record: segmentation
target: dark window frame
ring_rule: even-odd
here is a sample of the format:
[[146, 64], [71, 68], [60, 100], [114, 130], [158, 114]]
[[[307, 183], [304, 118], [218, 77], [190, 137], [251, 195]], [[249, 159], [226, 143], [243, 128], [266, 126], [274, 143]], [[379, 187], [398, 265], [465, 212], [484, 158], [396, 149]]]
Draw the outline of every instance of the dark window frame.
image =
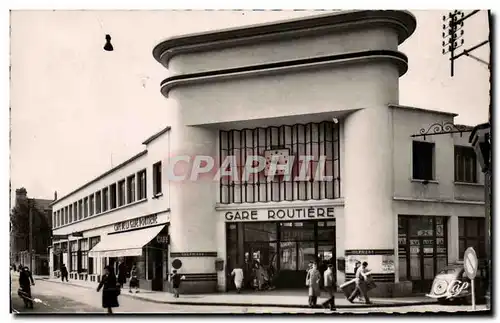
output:
[[142, 200], [146, 198], [147, 196], [147, 173], [146, 169], [140, 170], [142, 171], [137, 172], [137, 182], [138, 188], [137, 193], [137, 201]]
[[[454, 150], [455, 172], [455, 182], [464, 183], [478, 183], [477, 161], [477, 157], [473, 147], [467, 146], [463, 146], [455, 145]], [[471, 167], [472, 169], [468, 168]]]
[[[427, 181], [435, 180], [435, 142], [418, 141], [414, 140], [412, 143], [412, 179], [419, 180], [429, 180]], [[429, 158], [429, 156], [424, 156], [423, 153], [428, 153], [430, 149], [430, 160], [423, 160]]]
[[129, 176], [126, 181], [127, 191], [127, 203], [131, 203], [135, 202], [136, 198], [136, 174]]
[[101, 191], [97, 191], [95, 194], [95, 208], [96, 212], [95, 213], [96, 215], [101, 213], [102, 212], [102, 208], [101, 204], [102, 202], [102, 198]]
[[[464, 253], [467, 248], [472, 245], [474, 248], [479, 259], [485, 259], [486, 255], [485, 244], [485, 217], [459, 217], [459, 260], [463, 260]], [[469, 237], [467, 228], [470, 224], [470, 222], [476, 222], [476, 234]], [[465, 248], [461, 251], [460, 244], [463, 240]], [[463, 223], [464, 231], [462, 235], [460, 228]], [[483, 250], [480, 249], [481, 244], [483, 248]]]
[[153, 165], [153, 193], [155, 196], [161, 193], [162, 193], [162, 162], [160, 161]]
[[107, 187], [102, 189], [102, 212], [105, 212], [109, 210], [109, 188]]
[[124, 178], [117, 183], [118, 197], [117, 206], [120, 207], [125, 205], [126, 203], [126, 181]]
[[110, 210], [116, 209], [117, 207], [117, 183], [114, 183], [109, 186], [110, 205]]

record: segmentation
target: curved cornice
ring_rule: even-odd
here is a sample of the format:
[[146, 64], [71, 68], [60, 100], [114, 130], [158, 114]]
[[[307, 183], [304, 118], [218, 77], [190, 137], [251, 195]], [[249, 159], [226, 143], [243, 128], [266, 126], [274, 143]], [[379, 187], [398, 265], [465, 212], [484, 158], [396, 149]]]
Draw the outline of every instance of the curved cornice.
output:
[[373, 50], [371, 51], [366, 51], [325, 56], [303, 59], [263, 64], [234, 68], [187, 74], [178, 75], [167, 78], [161, 82], [161, 92], [166, 98], [171, 89], [177, 86], [198, 84], [213, 81], [219, 81], [241, 77], [260, 76], [270, 74], [282, 73], [291, 71], [296, 72], [303, 70], [333, 65], [355, 63], [367, 62], [371, 63], [376, 60], [380, 61], [383, 60], [394, 62], [398, 67], [400, 77], [407, 72], [408, 66], [408, 61], [407, 56], [400, 52], [389, 50]]
[[350, 28], [363, 25], [370, 28], [382, 25], [397, 29], [399, 45], [406, 40], [414, 31], [416, 27], [416, 19], [409, 11], [387, 10], [356, 10], [354, 11], [343, 11], [321, 15], [269, 23], [243, 27], [193, 34], [167, 39], [156, 46], [153, 50], [153, 55], [157, 61], [167, 67], [170, 59], [177, 54], [203, 51], [249, 44], [278, 39], [282, 40], [294, 37], [327, 33], [344, 28]]

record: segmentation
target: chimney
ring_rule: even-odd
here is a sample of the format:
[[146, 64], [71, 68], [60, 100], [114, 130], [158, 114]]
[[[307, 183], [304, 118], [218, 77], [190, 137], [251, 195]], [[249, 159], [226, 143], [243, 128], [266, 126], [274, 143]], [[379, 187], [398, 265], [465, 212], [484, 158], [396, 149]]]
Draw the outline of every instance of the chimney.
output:
[[23, 187], [24, 188], [16, 189], [16, 194], [15, 205], [17, 206], [21, 200], [25, 200], [27, 197], [27, 192], [25, 188]]
[[57, 199], [57, 191], [55, 191], [54, 194], [54, 201], [58, 200]]

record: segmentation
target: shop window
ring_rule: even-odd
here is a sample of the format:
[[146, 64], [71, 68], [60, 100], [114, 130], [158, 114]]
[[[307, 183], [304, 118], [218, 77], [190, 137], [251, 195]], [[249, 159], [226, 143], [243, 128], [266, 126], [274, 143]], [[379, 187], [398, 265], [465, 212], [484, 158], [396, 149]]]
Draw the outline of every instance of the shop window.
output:
[[117, 206], [117, 188], [116, 184], [112, 184], [111, 186], [110, 184], [110, 209], [115, 209]]
[[146, 184], [146, 170], [145, 170], [138, 172], [138, 200], [140, 200], [145, 199], [147, 195]]
[[[89, 274], [93, 274], [97, 272], [97, 267], [96, 269], [97, 263], [93, 260], [96, 260], [92, 257], [88, 257], [88, 261], [89, 265], [88, 268], [88, 272]], [[93, 237], [89, 239], [89, 250], [92, 250], [100, 241], [100, 236], [96, 237]]]
[[102, 204], [102, 208], [103, 212], [106, 212], [108, 209], [108, 203], [109, 199], [108, 188], [104, 188], [102, 191], [103, 199]]
[[426, 180], [433, 180], [434, 166], [434, 150], [435, 144], [427, 142], [413, 141], [413, 179]]
[[71, 241], [70, 244], [70, 265], [69, 270], [73, 272], [76, 272], [78, 269], [78, 246], [77, 241]]
[[101, 212], [101, 192], [99, 191], [95, 193], [96, 198], [95, 205], [96, 214], [102, 213]]
[[154, 195], [156, 195], [162, 192], [162, 165], [161, 161], [153, 165], [153, 175]]
[[127, 196], [128, 200], [127, 201], [128, 203], [132, 203], [134, 202], [136, 197], [135, 196], [136, 188], [135, 175], [134, 175], [127, 177]]
[[89, 214], [90, 216], [94, 215], [95, 205], [95, 197], [93, 194], [89, 196]]
[[277, 228], [276, 223], [268, 222], [259, 222], [257, 223], [244, 223], [244, 237], [245, 241], [273, 241], [277, 240]]
[[455, 181], [458, 182], [473, 183], [477, 183], [477, 163], [475, 151], [472, 147], [459, 146], [455, 146]]
[[317, 223], [318, 227], [318, 241], [325, 241], [334, 243], [335, 241], [335, 221], [326, 221], [324, 222], [322, 221]]
[[314, 241], [314, 221], [305, 221], [303, 222], [284, 222], [280, 223], [281, 241]]
[[80, 272], [87, 272], [88, 270], [88, 247], [89, 247], [88, 243], [88, 239], [82, 239], [79, 241], [80, 245]]
[[[220, 202], [225, 204], [234, 203], [255, 203], [259, 202], [332, 199], [340, 197], [340, 166], [338, 126], [332, 122], [322, 122], [262, 128], [224, 131], [219, 131], [221, 164], [228, 157], [236, 157], [239, 177], [243, 175], [246, 161], [252, 156], [268, 156], [279, 155], [283, 164], [286, 160], [290, 162], [291, 171], [289, 179], [282, 175], [276, 175], [272, 180], [267, 176], [268, 166], [258, 174], [251, 174], [248, 178], [233, 179], [228, 176], [223, 176], [220, 181]], [[309, 162], [304, 178], [298, 178], [302, 168], [307, 166], [298, 160], [305, 155], [313, 156], [313, 160]], [[332, 177], [328, 181], [315, 178], [316, 174]], [[320, 156], [324, 162], [320, 163]]]
[[118, 182], [118, 206], [123, 206], [125, 203], [125, 180], [122, 180]]
[[469, 247], [473, 247], [477, 254], [478, 258], [485, 259], [485, 238], [484, 234], [485, 230], [485, 218], [459, 217], [459, 259], [462, 260], [465, 250]]

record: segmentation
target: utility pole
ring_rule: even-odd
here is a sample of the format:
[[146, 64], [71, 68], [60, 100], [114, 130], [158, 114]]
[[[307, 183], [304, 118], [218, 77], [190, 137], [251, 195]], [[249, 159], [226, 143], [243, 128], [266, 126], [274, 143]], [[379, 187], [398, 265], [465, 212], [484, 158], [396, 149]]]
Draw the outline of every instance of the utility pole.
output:
[[32, 199], [28, 199], [29, 211], [29, 253], [30, 271], [33, 273], [33, 225], [33, 214], [32, 210], [33, 206], [32, 203]]

